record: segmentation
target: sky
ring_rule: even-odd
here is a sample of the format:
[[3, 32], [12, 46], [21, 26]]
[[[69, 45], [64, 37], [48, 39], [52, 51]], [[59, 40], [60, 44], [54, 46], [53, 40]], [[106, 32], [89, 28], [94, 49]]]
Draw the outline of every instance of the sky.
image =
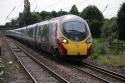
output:
[[[117, 16], [117, 13], [123, 2], [125, 2], [125, 0], [29, 0], [31, 5], [31, 11], [40, 12], [44, 10], [47, 11], [51, 11], [55, 10], [56, 11], [60, 11], [61, 8], [64, 11], [69, 11], [74, 4], [76, 5], [79, 11], [80, 12], [88, 6], [90, 5], [94, 5], [97, 6], [98, 9], [102, 12], [104, 17], [109, 19], [115, 16]], [[11, 19], [14, 19], [18, 17], [20, 11], [21, 12], [22, 12], [24, 8], [24, 0], [0, 0], [0, 25], [4, 25], [7, 22], [11, 21]]]

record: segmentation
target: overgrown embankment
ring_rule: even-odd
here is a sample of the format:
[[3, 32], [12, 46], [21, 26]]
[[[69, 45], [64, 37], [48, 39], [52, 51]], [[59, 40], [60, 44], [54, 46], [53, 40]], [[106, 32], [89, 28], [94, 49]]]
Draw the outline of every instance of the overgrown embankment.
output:
[[109, 65], [113, 67], [121, 67], [125, 69], [125, 54], [121, 54], [120, 51], [120, 50], [114, 48], [112, 49], [109, 48], [110, 46], [109, 42], [103, 39], [94, 39], [93, 46], [93, 52], [91, 56], [90, 58], [89, 56], [89, 60], [95, 61], [96, 62], [100, 64], [108, 65], [109, 67]]

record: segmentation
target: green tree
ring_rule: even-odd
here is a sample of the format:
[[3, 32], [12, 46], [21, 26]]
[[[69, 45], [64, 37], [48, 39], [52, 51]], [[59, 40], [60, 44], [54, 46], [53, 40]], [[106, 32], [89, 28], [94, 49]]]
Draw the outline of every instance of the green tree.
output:
[[77, 9], [76, 5], [73, 5], [70, 11], [69, 10], [70, 13], [75, 15], [79, 15], [78, 9]]
[[21, 27], [33, 24], [40, 21], [40, 16], [38, 12], [30, 12], [30, 4], [29, 0], [24, 0], [24, 9], [23, 13], [20, 13], [19, 16], [18, 21], [20, 22], [18, 22], [20, 27]]
[[6, 23], [5, 26], [17, 26], [17, 20], [16, 19], [12, 19], [11, 22]]
[[10, 26], [10, 22], [8, 22], [4, 25], [6, 26]]
[[52, 11], [51, 14], [52, 19], [53, 18], [58, 16], [58, 15], [56, 11]]
[[25, 22], [24, 15], [23, 13], [19, 13], [19, 16], [17, 20], [18, 22], [19, 27], [21, 27], [25, 26]]
[[43, 12], [40, 12], [41, 19], [43, 20], [47, 20], [51, 18], [51, 16], [50, 12], [45, 11], [41, 11]]
[[102, 21], [104, 19], [103, 15], [100, 11], [96, 6], [91, 6], [93, 5], [86, 7], [80, 14], [81, 17], [85, 19], [88, 19], [90, 21], [97, 20]]
[[[102, 26], [101, 30], [102, 36], [103, 37], [107, 38], [108, 37], [112, 37], [110, 36], [114, 37], [113, 36], [117, 37], [117, 30], [118, 26], [117, 23], [116, 18], [113, 18], [109, 20], [105, 20], [103, 25]], [[114, 34], [115, 34], [115, 35], [114, 36]]]
[[64, 11], [62, 11], [62, 10], [58, 12], [58, 16], [60, 16], [64, 15], [69, 14], [68, 12]]
[[33, 18], [31, 18], [35, 21], [33, 21], [34, 23], [39, 22], [41, 21], [41, 17], [39, 12], [32, 12], [32, 14]]
[[29, 13], [30, 11], [30, 4], [29, 0], [24, 0], [24, 12]]
[[21, 15], [21, 20], [20, 20], [23, 24], [23, 26], [26, 26], [34, 23], [33, 19], [34, 21], [32, 13], [30, 11], [30, 4], [29, 0], [24, 0], [24, 9], [22, 17]]
[[17, 20], [18, 22], [19, 27], [21, 27], [33, 24], [40, 21], [41, 17], [39, 13], [40, 12], [30, 12], [30, 5], [29, 0], [24, 0], [24, 9], [23, 13], [19, 13], [19, 16]]
[[119, 11], [117, 16], [118, 18], [117, 23], [118, 21], [118, 25], [119, 35], [119, 39], [124, 40], [125, 40], [125, 3], [123, 3]]
[[102, 14], [99, 9], [95, 6], [89, 6], [83, 10], [80, 14], [80, 15], [82, 18], [87, 20], [89, 24], [92, 35], [95, 39], [95, 37], [100, 37], [101, 35], [101, 28], [100, 27], [102, 26], [104, 18]]

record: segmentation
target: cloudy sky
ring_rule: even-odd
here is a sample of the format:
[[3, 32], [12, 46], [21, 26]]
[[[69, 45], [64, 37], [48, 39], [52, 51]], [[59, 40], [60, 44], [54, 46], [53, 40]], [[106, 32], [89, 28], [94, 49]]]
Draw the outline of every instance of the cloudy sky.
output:
[[[40, 12], [44, 10], [46, 11], [50, 11], [54, 10], [56, 11], [60, 11], [60, 9], [64, 10], [65, 11], [69, 11], [71, 9], [72, 5], [74, 5], [75, 4], [80, 12], [89, 5], [96, 5], [103, 14], [105, 18], [110, 18], [117, 15], [117, 13], [122, 3], [125, 2], [125, 0], [29, 0], [31, 4], [31, 10], [32, 12], [35, 8], [35, 12], [36, 11]], [[19, 12], [22, 12], [24, 7], [23, 8], [24, 2], [24, 0], [0, 0], [0, 25], [4, 25], [5, 23], [9, 21], [13, 18], [19, 17], [18, 16]], [[6, 18], [9, 14], [9, 16], [6, 20]], [[11, 15], [10, 13], [11, 11]]]

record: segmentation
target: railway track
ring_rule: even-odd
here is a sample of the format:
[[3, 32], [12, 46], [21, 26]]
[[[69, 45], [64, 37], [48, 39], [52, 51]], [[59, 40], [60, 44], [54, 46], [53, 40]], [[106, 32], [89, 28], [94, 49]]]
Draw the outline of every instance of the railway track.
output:
[[99, 67], [88, 63], [86, 62], [81, 63], [84, 65], [85, 65], [85, 66], [93, 69], [106, 74], [115, 78], [121, 80], [125, 82], [125, 75], [120, 74], [109, 70], [107, 70], [104, 68]]
[[89, 72], [87, 72], [84, 70], [73, 65], [71, 66], [78, 70], [89, 75], [94, 77], [98, 79], [103, 81], [104, 82], [109, 83], [111, 82], [107, 80], [97, 76]]
[[86, 73], [94, 77], [103, 81], [107, 83], [115, 83], [113, 82], [120, 83], [125, 83], [125, 76], [115, 72], [107, 70], [103, 68], [90, 64], [86, 62], [82, 62], [80, 66], [72, 65], [72, 67], [73, 67], [80, 71], [84, 73]]
[[19, 61], [20, 63], [23, 67], [34, 83], [41, 83], [46, 82], [61, 83], [69, 83], [68, 81], [52, 70], [37, 59], [27, 52], [22, 48], [18, 45], [16, 44], [15, 44], [9, 40], [7, 40], [8, 44], [9, 44], [10, 48], [15, 56]]
[[[83, 73], [83, 75], [85, 78], [81, 77], [83, 80], [82, 82], [81, 79], [79, 79], [79, 76], [77, 77], [74, 76], [75, 74], [71, 76], [69, 76], [67, 77], [67, 75], [69, 75], [68, 73], [67, 75], [63, 75], [63, 77], [66, 77], [66, 79], [68, 79], [68, 80], [70, 83], [80, 83], [83, 82], [83, 83], [91, 83], [90, 81], [89, 82], [87, 82], [89, 78], [85, 79], [86, 77], [90, 77], [90, 80], [94, 80], [94, 83], [106, 83], [104, 81], [102, 82], [103, 81], [94, 77], [94, 78], [91, 78], [92, 76], [86, 74], [84, 75]], [[42, 53], [35, 49], [33, 49], [36, 52], [41, 55], [39, 55], [38, 56], [44, 56], [44, 57], [37, 57], [37, 56], [33, 56], [35, 57], [41, 61], [40, 58], [43, 58], [46, 57], [47, 59], [49, 58], [50, 59], [55, 62], [58, 63], [63, 66], [64, 65], [64, 67], [66, 67], [66, 68], [72, 65], [69, 65], [69, 63], [66, 62], [64, 62], [64, 60], [56, 59], [53, 57], [50, 56], [50, 55], [47, 54], [47, 53]], [[19, 46], [20, 46], [26, 50], [29, 51], [29, 52], [34, 54], [31, 50], [29, 50], [25, 46], [23, 46], [23, 44], [19, 43], [20, 42], [14, 41], [15, 43], [19, 44]], [[70, 72], [74, 72], [74, 68], [71, 67], [71, 68], [73, 71]], [[76, 74], [76, 75], [79, 75], [79, 73]], [[65, 73], [66, 71], [62, 72]], [[67, 70], [69, 70], [69, 68]], [[87, 76], [85, 76], [85, 75], [87, 75]], [[97, 81], [95, 81], [96, 79]], [[44, 64], [44, 61], [43, 61]], [[58, 72], [58, 71], [55, 71]], [[71, 78], [74, 78], [74, 79]], [[85, 82], [84, 79], [85, 79]], [[59, 70], [57, 69], [57, 70]], [[74, 80], [74, 79], [76, 79]], [[76, 81], [76, 80], [78, 80]], [[32, 48], [31, 48], [32, 49]], [[44, 55], [43, 54], [44, 54]], [[46, 56], [47, 56], [47, 57]], [[46, 64], [46, 63], [45, 63]], [[63, 68], [63, 67], [62, 67]], [[76, 69], [75, 69], [76, 70]], [[60, 72], [59, 72], [60, 73]], [[61, 73], [62, 74], [62, 73]], [[81, 74], [81, 73], [80, 73]], [[75, 77], [75, 78], [74, 77]], [[79, 79], [79, 80], [78, 79]], [[87, 80], [87, 81], [86, 80]], [[98, 82], [99, 81], [99, 82]]]

